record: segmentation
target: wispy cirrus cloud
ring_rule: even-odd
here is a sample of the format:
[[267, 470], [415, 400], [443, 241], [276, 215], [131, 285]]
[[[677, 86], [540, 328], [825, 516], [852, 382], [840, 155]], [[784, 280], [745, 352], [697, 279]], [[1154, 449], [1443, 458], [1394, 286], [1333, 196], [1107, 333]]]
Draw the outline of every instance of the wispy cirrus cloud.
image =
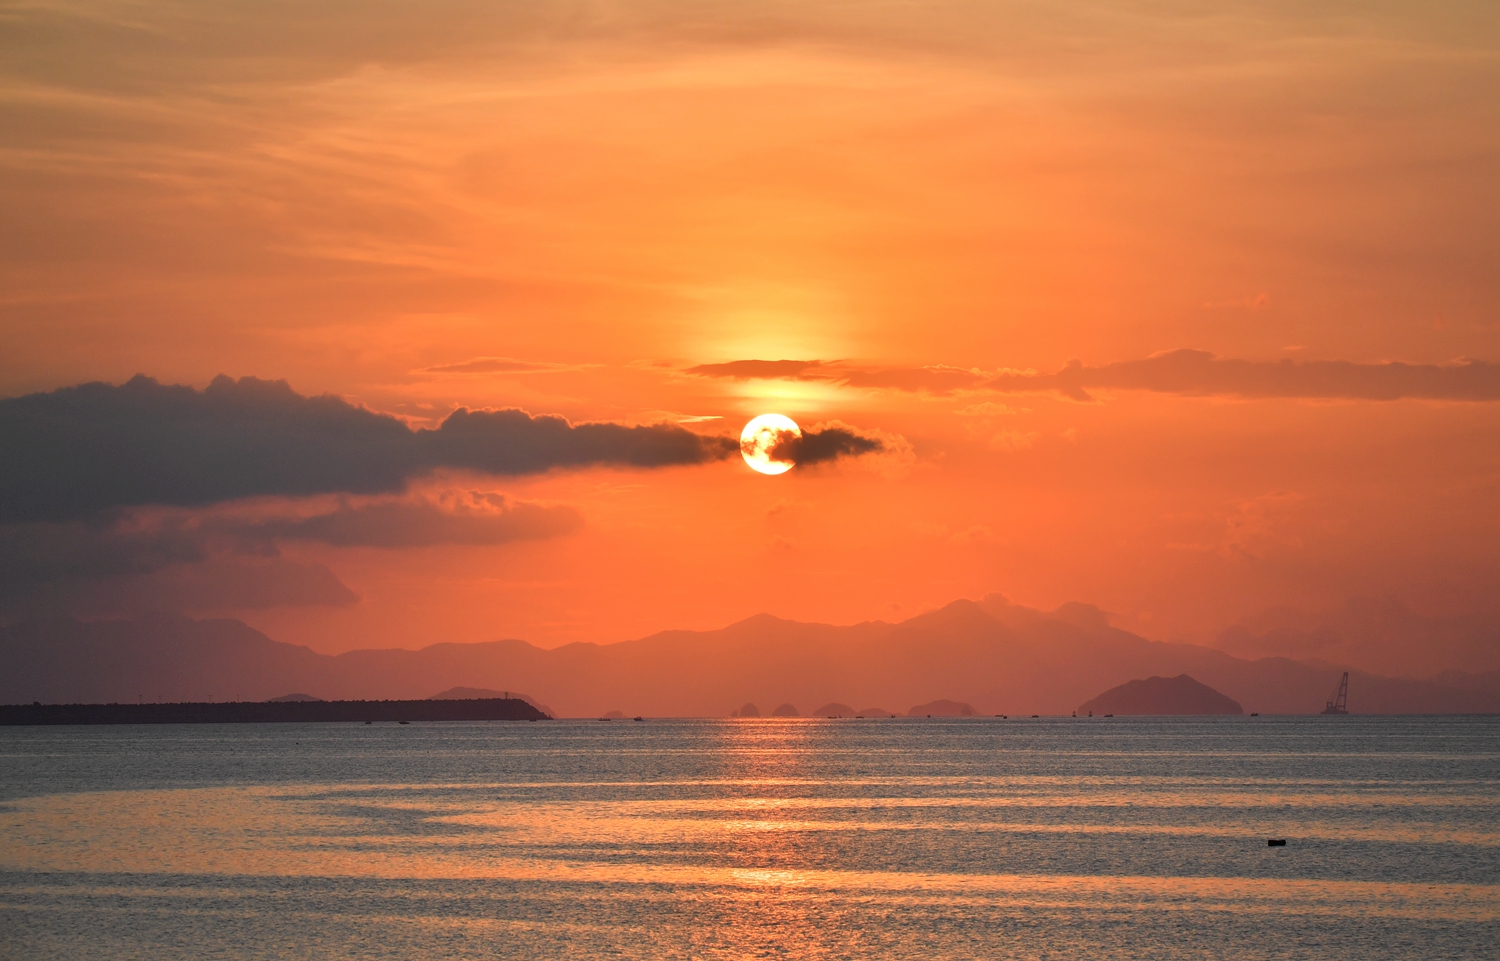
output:
[[1141, 359], [1091, 366], [1073, 360], [1055, 373], [1009, 369], [987, 372], [981, 369], [941, 365], [914, 367], [862, 367], [840, 362], [804, 361], [742, 361], [691, 368], [686, 372], [710, 377], [815, 379], [853, 388], [896, 390], [941, 395], [960, 393], [1055, 393], [1079, 401], [1092, 401], [1090, 390], [1135, 390], [1186, 396], [1230, 396], [1251, 399], [1262, 398], [1379, 400], [1420, 399], [1484, 402], [1500, 400], [1500, 365], [1476, 359], [1463, 359], [1448, 364], [1366, 363], [1338, 360], [1316, 361], [1256, 361], [1221, 357], [1200, 349], [1173, 349]]
[[418, 373], [457, 374], [532, 373], [542, 373], [581, 369], [576, 365], [518, 360], [504, 357], [477, 357], [469, 360], [443, 365], [432, 366], [419, 369]]
[[1336, 399], [1391, 401], [1406, 398], [1466, 401], [1500, 401], [1500, 366], [1478, 360], [1463, 360], [1451, 364], [1361, 363], [1346, 361], [1256, 361], [1222, 358], [1203, 350], [1178, 349], [1142, 359], [1089, 367], [1075, 360], [1053, 374], [1006, 372], [984, 381], [981, 387], [1000, 392], [1033, 392], [1052, 391], [1080, 401], [1091, 400], [1090, 389], [1138, 390], [1187, 396], [1228, 396], [1249, 398]]
[[685, 373], [696, 376], [737, 379], [795, 379], [799, 380], [834, 379], [833, 366], [817, 360], [758, 360], [753, 359], [700, 365], [685, 369]]
[[943, 394], [970, 388], [991, 376], [984, 371], [939, 365], [916, 367], [866, 367], [839, 361], [804, 360], [741, 360], [722, 363], [700, 365], [688, 368], [683, 372], [695, 376], [741, 380], [754, 379], [817, 380], [855, 388], [884, 389]]

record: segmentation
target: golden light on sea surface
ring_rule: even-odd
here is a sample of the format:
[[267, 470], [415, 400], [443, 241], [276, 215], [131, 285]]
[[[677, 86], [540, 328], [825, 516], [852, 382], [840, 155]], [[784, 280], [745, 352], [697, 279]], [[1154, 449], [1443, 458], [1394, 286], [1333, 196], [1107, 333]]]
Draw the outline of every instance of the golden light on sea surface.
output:
[[783, 456], [773, 459], [772, 454], [788, 437], [798, 438], [802, 436], [800, 428], [793, 420], [781, 414], [767, 413], [755, 417], [746, 424], [741, 435], [740, 446], [745, 462], [753, 469], [763, 474], [774, 475], [783, 473], [792, 468], [796, 462]]

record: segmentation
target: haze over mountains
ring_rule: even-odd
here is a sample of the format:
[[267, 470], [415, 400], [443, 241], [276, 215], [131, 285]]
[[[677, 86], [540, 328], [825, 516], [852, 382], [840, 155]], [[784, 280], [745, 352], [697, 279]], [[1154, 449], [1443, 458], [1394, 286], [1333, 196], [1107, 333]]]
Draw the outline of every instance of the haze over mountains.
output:
[[[263, 700], [299, 691], [321, 698], [419, 698], [456, 686], [525, 691], [554, 708], [557, 716], [597, 716], [608, 710], [658, 716], [725, 716], [744, 703], [797, 705], [805, 713], [827, 703], [886, 705], [903, 714], [913, 704], [945, 699], [971, 704], [979, 714], [1060, 714], [1132, 678], [1187, 674], [1256, 712], [1317, 713], [1335, 685], [1343, 666], [1278, 658], [1247, 660], [1205, 647], [1151, 641], [1109, 625], [1102, 611], [1074, 603], [1048, 613], [1020, 606], [995, 593], [978, 602], [963, 600], [899, 623], [870, 622], [848, 626], [797, 623], [762, 614], [713, 632], [669, 631], [618, 644], [572, 644], [547, 651], [517, 639], [475, 644], [437, 644], [418, 650], [363, 650], [332, 656], [275, 641], [239, 622], [160, 615], [121, 621], [30, 620], [0, 630], [0, 703], [162, 700]], [[1350, 678], [1352, 713], [1494, 712], [1500, 709], [1500, 673], [1447, 675], [1433, 681], [1355, 673]]]

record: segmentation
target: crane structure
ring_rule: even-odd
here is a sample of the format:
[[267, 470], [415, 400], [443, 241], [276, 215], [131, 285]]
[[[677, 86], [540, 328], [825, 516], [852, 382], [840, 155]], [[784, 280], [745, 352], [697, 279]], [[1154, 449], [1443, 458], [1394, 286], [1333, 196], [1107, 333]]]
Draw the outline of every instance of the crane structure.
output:
[[1325, 708], [1321, 713], [1325, 715], [1348, 715], [1347, 701], [1349, 673], [1345, 671], [1334, 695], [1326, 704]]

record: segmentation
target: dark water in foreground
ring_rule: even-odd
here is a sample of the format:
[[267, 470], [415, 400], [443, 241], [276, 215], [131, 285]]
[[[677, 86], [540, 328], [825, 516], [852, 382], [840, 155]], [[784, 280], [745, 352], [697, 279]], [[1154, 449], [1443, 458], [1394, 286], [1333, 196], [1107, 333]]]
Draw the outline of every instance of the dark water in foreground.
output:
[[592, 722], [0, 729], [0, 950], [5, 958], [880, 958], [1500, 958], [1500, 718], [1312, 718]]

